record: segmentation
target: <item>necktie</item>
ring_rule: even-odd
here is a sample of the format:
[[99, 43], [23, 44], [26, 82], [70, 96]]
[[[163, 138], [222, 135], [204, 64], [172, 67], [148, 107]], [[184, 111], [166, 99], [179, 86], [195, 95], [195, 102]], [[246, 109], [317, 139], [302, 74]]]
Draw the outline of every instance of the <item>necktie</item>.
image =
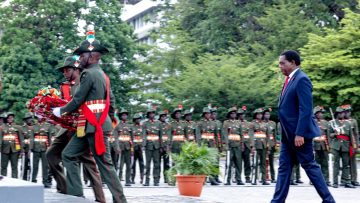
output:
[[289, 76], [286, 76], [286, 79], [282, 90], [282, 94], [281, 94], [282, 96], [289, 82]]

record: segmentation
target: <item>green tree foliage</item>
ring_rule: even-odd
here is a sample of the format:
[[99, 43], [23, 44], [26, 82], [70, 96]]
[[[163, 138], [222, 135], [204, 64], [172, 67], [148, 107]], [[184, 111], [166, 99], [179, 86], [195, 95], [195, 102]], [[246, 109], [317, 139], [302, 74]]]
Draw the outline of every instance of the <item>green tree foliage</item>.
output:
[[122, 5], [117, 0], [97, 1], [97, 6], [88, 8], [84, 1], [80, 0], [74, 1], [61, 1], [49, 0], [45, 1], [25, 0], [12, 0], [10, 5], [0, 9], [0, 28], [3, 32], [0, 43], [0, 66], [3, 72], [3, 89], [0, 99], [0, 110], [5, 111], [13, 111], [20, 114], [18, 118], [26, 111], [25, 103], [36, 94], [38, 90], [44, 86], [49, 85], [57, 87], [64, 78], [55, 68], [62, 65], [64, 58], [85, 39], [85, 29], [79, 33], [79, 20], [85, 20], [87, 24], [95, 24], [96, 38], [109, 49], [111, 53], [103, 57], [104, 70], [109, 75], [118, 106], [127, 106], [129, 98], [128, 93], [133, 81], [119, 78], [136, 67], [133, 56], [138, 49], [132, 34], [132, 28], [120, 19]]
[[342, 20], [339, 29], [328, 29], [324, 35], [309, 34], [309, 42], [301, 50], [304, 59], [303, 66], [313, 81], [315, 103], [320, 105], [333, 106], [352, 103], [355, 111], [359, 113], [360, 107], [357, 105], [360, 101], [360, 61], [359, 57], [360, 51], [360, 14], [354, 12], [349, 9], [345, 9], [345, 16]]

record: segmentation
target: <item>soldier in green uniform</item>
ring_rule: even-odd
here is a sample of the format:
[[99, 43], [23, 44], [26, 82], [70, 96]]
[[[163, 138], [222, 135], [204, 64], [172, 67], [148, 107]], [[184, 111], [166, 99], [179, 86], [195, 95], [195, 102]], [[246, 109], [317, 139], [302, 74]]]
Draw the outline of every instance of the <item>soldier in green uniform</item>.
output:
[[263, 108], [259, 108], [254, 111], [254, 119], [252, 123], [253, 131], [254, 135], [254, 146], [257, 151], [257, 158], [259, 161], [257, 167], [259, 167], [262, 175], [261, 179], [263, 185], [269, 185], [269, 184], [266, 180], [266, 155], [267, 151], [269, 148], [269, 141], [270, 133], [268, 125], [264, 122], [263, 123], [262, 118], [264, 110]]
[[[205, 144], [206, 145], [211, 148], [217, 148], [218, 144], [217, 134], [218, 136], [217, 127], [218, 127], [215, 121], [211, 119], [211, 111], [209, 107], [204, 107], [202, 113], [202, 118], [198, 123], [198, 127], [200, 135], [200, 142]], [[216, 181], [216, 178], [209, 178], [211, 185], [219, 185], [219, 182]]]
[[187, 141], [196, 142], [197, 142], [199, 138], [197, 137], [199, 136], [198, 133], [196, 122], [192, 121], [192, 115], [193, 109], [189, 109], [191, 110], [185, 110], [183, 117], [184, 121], [183, 120], [185, 127], [185, 136], [187, 139]]
[[[254, 145], [253, 140], [253, 134], [252, 123], [246, 120], [245, 118], [246, 106], [244, 106], [240, 109], [238, 109], [237, 113], [239, 121], [241, 126], [243, 138], [242, 157], [243, 163], [244, 161], [244, 166], [245, 182], [247, 183], [251, 183], [250, 177], [251, 173], [250, 155]], [[236, 174], [236, 176], [240, 176], [241, 178], [241, 174]]]
[[128, 111], [127, 110], [122, 108], [119, 113], [120, 121], [120, 122], [116, 127], [114, 130], [114, 137], [118, 137], [119, 143], [119, 147], [121, 151], [120, 154], [120, 162], [119, 175], [120, 179], [122, 176], [124, 162], [126, 165], [125, 182], [125, 186], [131, 186], [131, 180], [130, 182], [131, 172], [131, 157], [132, 141], [133, 143], [131, 136], [131, 126], [128, 122], [127, 119], [128, 115]]
[[23, 173], [22, 176], [23, 180], [29, 180], [30, 178], [30, 168], [33, 166], [30, 166], [30, 139], [33, 135], [34, 131], [34, 118], [32, 113], [28, 112], [29, 113], [26, 113], [23, 119], [25, 123], [24, 124], [22, 127], [22, 129], [24, 140], [24, 154], [22, 163], [24, 168], [22, 169]]
[[[359, 133], [358, 124], [356, 120], [357, 119], [351, 118], [351, 105], [346, 105], [344, 106], [345, 112], [344, 118], [349, 121], [352, 125], [353, 134], [354, 140], [354, 144], [357, 146], [359, 146]], [[350, 160], [351, 181], [351, 183], [355, 186], [360, 186], [359, 182], [357, 180], [357, 168], [356, 155], [356, 151], [354, 151], [355, 153]]]
[[143, 146], [143, 142], [145, 134], [144, 126], [141, 123], [141, 119], [142, 117], [140, 113], [136, 113], [133, 117], [133, 124], [131, 127], [134, 151], [134, 160], [132, 164], [132, 166], [131, 181], [133, 185], [135, 183], [136, 169], [136, 162], [139, 162], [140, 176], [140, 184], [143, 184], [144, 171], [144, 167]]
[[160, 174], [160, 149], [162, 141], [161, 140], [161, 126], [159, 121], [155, 119], [155, 110], [153, 109], [149, 109], [146, 114], [146, 115], [148, 119], [144, 124], [145, 134], [144, 140], [144, 144], [146, 160], [146, 178], [144, 186], [149, 186], [150, 182], [150, 170], [151, 162], [153, 162], [153, 176], [154, 186], [159, 186]]
[[170, 124], [166, 121], [167, 117], [167, 111], [162, 111], [160, 112], [159, 113], [159, 120], [161, 124], [162, 138], [162, 144], [160, 150], [160, 158], [163, 162], [163, 169], [164, 183], [168, 183], [168, 179], [166, 173], [169, 169], [170, 167], [169, 158], [170, 144], [171, 124]]
[[330, 186], [329, 175], [329, 165], [328, 167], [329, 155], [330, 148], [329, 144], [330, 128], [329, 122], [324, 119], [323, 118], [323, 114], [326, 110], [322, 106], [318, 106], [314, 107], [313, 112], [316, 118], [316, 121], [321, 131], [321, 136], [313, 138], [314, 143], [315, 159], [318, 164], [320, 164], [322, 172], [323, 175], [327, 185]]
[[[217, 119], [217, 108], [215, 107], [210, 109], [211, 113], [211, 118], [216, 124], [216, 132], [217, 132], [216, 136], [217, 142], [217, 147], [219, 151], [219, 153], [221, 153], [223, 149], [223, 144], [224, 144], [222, 140], [222, 122]], [[216, 182], [221, 183], [222, 183], [219, 178], [217, 174], [215, 177]], [[218, 161], [220, 161], [220, 156], [219, 159]]]
[[1, 163], [1, 175], [6, 176], [7, 174], [7, 168], [9, 160], [11, 164], [12, 173], [11, 177], [14, 178], [18, 178], [18, 160], [19, 156], [23, 151], [23, 136], [21, 131], [21, 127], [15, 124], [14, 125], [14, 120], [15, 114], [11, 112], [7, 112], [6, 119], [5, 123], [0, 132], [0, 141]]
[[271, 183], [276, 183], [275, 176], [274, 160], [274, 156], [276, 149], [276, 139], [277, 131], [276, 133], [277, 127], [277, 126], [275, 122], [271, 120], [270, 119], [272, 109], [270, 108], [266, 108], [265, 110], [264, 108], [263, 119], [263, 120], [268, 126], [270, 134], [269, 143], [268, 157], [270, 171]]
[[331, 143], [331, 152], [334, 156], [333, 175], [333, 187], [338, 189], [338, 178], [340, 167], [340, 157], [342, 162], [342, 175], [344, 179], [346, 189], [347, 188], [354, 188], [350, 181], [350, 154], [351, 156], [353, 133], [351, 127], [351, 123], [344, 119], [345, 110], [341, 107], [337, 107], [335, 115], [336, 119], [331, 121], [330, 122], [331, 128], [331, 132], [330, 137], [332, 138]]
[[[227, 115], [228, 120], [225, 120], [223, 124], [222, 129], [223, 140], [225, 141], [225, 145], [227, 149], [230, 153], [229, 156], [226, 161], [230, 163], [227, 174], [228, 174], [227, 179], [225, 185], [231, 185], [231, 176], [232, 172], [231, 171], [233, 166], [232, 165], [234, 164], [236, 172], [236, 174], [241, 174], [242, 166], [241, 168], [242, 160], [242, 141], [243, 139], [241, 126], [240, 121], [236, 120], [237, 114], [237, 109], [238, 108], [234, 107], [228, 110]], [[241, 176], [237, 175], [236, 176], [237, 185], [244, 185], [244, 184], [241, 179]]]
[[99, 65], [100, 60], [102, 55], [109, 52], [106, 48], [101, 45], [99, 41], [95, 40], [93, 28], [87, 34], [87, 39], [81, 43], [80, 47], [75, 50], [73, 54], [80, 55], [80, 65], [85, 70], [81, 73], [80, 80], [80, 84], [72, 99], [68, 104], [60, 108], [53, 108], [54, 115], [59, 117], [65, 113], [73, 112], [81, 108], [85, 120], [78, 122], [76, 136], [73, 136], [62, 153], [63, 163], [67, 170], [67, 180], [68, 194], [76, 196], [83, 196], [83, 190], [79, 170], [77, 157], [89, 152], [90, 148], [104, 181], [110, 190], [113, 196], [113, 201], [117, 203], [126, 201], [122, 186], [114, 168], [111, 158], [108, 138], [112, 131], [112, 121], [115, 121], [114, 113], [115, 103], [115, 99], [112, 93], [108, 76], [102, 70]]
[[178, 108], [175, 108], [171, 114], [172, 121], [170, 122], [171, 126], [170, 131], [171, 135], [170, 136], [170, 145], [171, 153], [178, 154], [180, 153], [182, 144], [184, 143], [186, 139], [185, 134], [185, 124], [181, 119], [182, 114], [181, 116], [182, 109]]
[[38, 122], [34, 127], [34, 131], [33, 135], [30, 139], [30, 151], [31, 149], [33, 155], [32, 178], [32, 182], [37, 182], [37, 178], [39, 166], [39, 162], [41, 159], [42, 167], [42, 171], [43, 183], [46, 189], [47, 188], [51, 187], [47, 184], [46, 180], [48, 175], [48, 163], [45, 155], [46, 151], [50, 145], [51, 139], [51, 126], [47, 123], [45, 122], [45, 118], [38, 118]]

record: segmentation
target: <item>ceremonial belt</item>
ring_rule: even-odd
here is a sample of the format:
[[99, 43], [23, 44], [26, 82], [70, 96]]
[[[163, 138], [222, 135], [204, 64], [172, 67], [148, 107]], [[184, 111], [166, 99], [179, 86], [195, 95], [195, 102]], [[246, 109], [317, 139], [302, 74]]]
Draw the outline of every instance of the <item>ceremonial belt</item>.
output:
[[[110, 106], [110, 81], [107, 75], [104, 72], [104, 75], [106, 83], [106, 99], [105, 106], [103, 110], [99, 120], [97, 118], [95, 114], [90, 109], [86, 103], [82, 104], [81, 109], [86, 119], [89, 123], [95, 127], [95, 150], [97, 154], [97, 155], [101, 155], [105, 153], [106, 152], [106, 148], [104, 140], [102, 126], [106, 119], [107, 118]], [[96, 100], [94, 101], [98, 101], [100, 100]]]
[[128, 142], [126, 141], [131, 141], [131, 139], [130, 135], [120, 135], [118, 139], [120, 140], [118, 141]]
[[143, 141], [142, 136], [134, 136], [134, 142], [137, 143], [142, 143]]
[[193, 135], [188, 135], [188, 140], [193, 141], [191, 140], [195, 140], [195, 136]]
[[173, 135], [172, 140], [175, 141], [185, 141], [185, 136], [183, 135]]
[[37, 135], [34, 137], [34, 141], [37, 142], [47, 142], [48, 141], [48, 137], [46, 136], [41, 135]]
[[162, 138], [163, 141], [167, 141], [168, 140], [168, 136], [167, 135], [163, 135]]
[[[337, 135], [336, 138], [341, 140], [350, 141], [350, 137], [345, 135]], [[355, 155], [355, 152], [354, 152], [352, 144], [349, 144], [349, 154], [351, 158]]]
[[245, 139], [249, 139], [250, 137], [248, 133], [244, 133], [246, 134], [243, 134], [243, 138]]
[[201, 138], [203, 139], [210, 140], [214, 139], [214, 135], [215, 137], [214, 133], [202, 133]]
[[326, 141], [327, 137], [326, 135], [320, 135], [322, 136], [316, 137], [312, 140], [316, 142]]
[[229, 134], [228, 139], [234, 141], [240, 141], [241, 139], [240, 135], [238, 134]]
[[17, 134], [6, 134], [3, 136], [3, 140], [8, 141], [13, 141], [17, 138]]
[[110, 134], [109, 139], [110, 143], [113, 143], [115, 141], [115, 137], [111, 135]]
[[155, 134], [148, 134], [146, 138], [147, 140], [151, 141], [155, 141], [159, 140], [159, 136]]
[[261, 132], [255, 132], [254, 137], [257, 139], [261, 139], [266, 138], [266, 134], [264, 132], [260, 131]]
[[90, 109], [92, 113], [102, 113], [104, 111], [106, 104], [106, 100], [94, 100], [90, 101], [86, 101], [85, 103], [89, 109]]

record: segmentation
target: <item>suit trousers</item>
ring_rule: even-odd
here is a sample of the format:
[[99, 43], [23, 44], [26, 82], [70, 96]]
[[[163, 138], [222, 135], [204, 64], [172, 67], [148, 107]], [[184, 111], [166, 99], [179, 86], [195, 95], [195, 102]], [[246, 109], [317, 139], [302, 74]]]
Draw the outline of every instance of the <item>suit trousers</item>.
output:
[[320, 196], [323, 200], [323, 203], [335, 203], [335, 201], [330, 193], [323, 177], [319, 166], [314, 159], [312, 139], [305, 139], [305, 143], [300, 147], [295, 147], [293, 141], [289, 142], [287, 136], [282, 136], [281, 147], [279, 162], [278, 176], [274, 195], [271, 201], [273, 203], [284, 203], [288, 194], [289, 189], [290, 185], [290, 180], [294, 163], [299, 162], [317, 191]]
[[7, 169], [9, 161], [10, 161], [11, 165], [12, 174], [11, 175], [12, 178], [18, 178], [18, 162], [19, 152], [11, 152], [9, 153], [1, 153], [1, 175], [6, 176], [7, 176]]

